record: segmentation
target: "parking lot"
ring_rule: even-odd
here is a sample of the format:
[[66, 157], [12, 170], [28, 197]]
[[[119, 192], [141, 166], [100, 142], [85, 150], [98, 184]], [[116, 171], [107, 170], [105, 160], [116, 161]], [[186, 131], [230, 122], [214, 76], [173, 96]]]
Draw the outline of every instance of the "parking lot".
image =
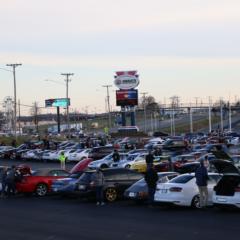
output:
[[[234, 239], [239, 230], [239, 212], [235, 211], [220, 211], [212, 208], [205, 210], [194, 210], [190, 208], [164, 207], [157, 206], [153, 208], [149, 208], [144, 205], [138, 205], [130, 201], [120, 201], [106, 205], [101, 207], [97, 207], [94, 202], [88, 202], [84, 200], [75, 198], [64, 198], [57, 196], [49, 196], [42, 198], [17, 196], [9, 199], [0, 199], [0, 206], [1, 217], [0, 224], [0, 234], [2, 239], [16, 239], [20, 240], [35, 239], [59, 240], [68, 239], [145, 239], [166, 239], [168, 240], [181, 238], [194, 239], [230, 239]], [[47, 163], [27, 162], [32, 168], [53, 167], [58, 166], [58, 163]], [[22, 163], [21, 161], [1, 160], [1, 165], [9, 165]], [[68, 164], [68, 168], [71, 168], [72, 164]]]

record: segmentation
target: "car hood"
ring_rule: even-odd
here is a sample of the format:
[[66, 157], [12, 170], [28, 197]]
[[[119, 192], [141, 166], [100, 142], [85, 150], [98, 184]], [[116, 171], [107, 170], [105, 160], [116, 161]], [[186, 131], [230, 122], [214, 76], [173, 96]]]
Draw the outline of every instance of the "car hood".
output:
[[215, 167], [218, 172], [218, 173], [222, 174], [231, 173], [235, 173], [240, 174], [239, 170], [232, 164], [232, 162], [225, 160], [212, 160], [211, 163]]
[[231, 158], [227, 153], [222, 150], [218, 151], [212, 151], [212, 153], [217, 159], [226, 160], [231, 160]]

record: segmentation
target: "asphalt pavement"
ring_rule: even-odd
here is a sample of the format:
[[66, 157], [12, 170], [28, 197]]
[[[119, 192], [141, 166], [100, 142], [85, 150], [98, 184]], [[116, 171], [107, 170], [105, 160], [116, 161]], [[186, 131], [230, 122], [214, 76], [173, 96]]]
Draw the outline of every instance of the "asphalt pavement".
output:
[[[121, 201], [103, 206], [96, 206], [94, 202], [88, 202], [85, 200], [74, 198], [64, 198], [56, 196], [48, 196], [43, 198], [31, 197], [24, 197], [20, 195], [9, 199], [0, 199], [0, 239], [7, 240], [73, 240], [77, 239], [84, 240], [136, 240], [168, 240], [183, 239], [206, 240], [237, 239], [239, 236], [239, 223], [240, 211], [222, 211], [214, 209], [200, 210], [194, 210], [190, 208], [170, 208], [157, 206], [153, 208], [149, 208], [144, 205], [138, 205], [130, 201]], [[50, 166], [44, 163], [29, 162], [33, 168], [35, 167]], [[6, 161], [11, 165], [14, 161], [5, 160], [0, 160], [2, 164]], [[51, 167], [58, 166], [58, 163], [50, 163]]]

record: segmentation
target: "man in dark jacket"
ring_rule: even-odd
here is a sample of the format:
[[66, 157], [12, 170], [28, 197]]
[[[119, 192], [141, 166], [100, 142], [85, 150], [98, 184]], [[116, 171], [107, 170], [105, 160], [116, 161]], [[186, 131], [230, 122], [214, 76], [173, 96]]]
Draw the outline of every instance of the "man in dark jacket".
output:
[[151, 207], [154, 201], [154, 197], [156, 189], [158, 179], [158, 175], [156, 171], [154, 170], [153, 165], [149, 165], [148, 169], [145, 175], [145, 180], [147, 184], [148, 188], [148, 194], [149, 204]]
[[104, 175], [100, 168], [98, 168], [94, 174], [93, 173], [91, 184], [93, 186], [96, 188], [96, 198], [97, 202], [96, 204], [97, 206], [101, 205], [101, 206], [105, 205], [104, 200], [104, 195], [103, 191], [104, 191], [105, 180]]
[[204, 208], [207, 206], [208, 200], [208, 187], [207, 189], [208, 181], [208, 174], [207, 169], [208, 161], [206, 160], [200, 162], [200, 166], [197, 169], [195, 173], [196, 181], [196, 183], [199, 189], [200, 201], [200, 208]]
[[146, 156], [146, 160], [147, 168], [151, 166], [152, 164], [153, 166], [154, 157], [151, 151], [150, 150]]
[[11, 195], [15, 195], [16, 188], [15, 185], [16, 169], [17, 168], [13, 165], [9, 171], [7, 173], [6, 180], [7, 192], [7, 196], [10, 197]]
[[115, 148], [112, 158], [113, 158], [113, 162], [119, 162], [120, 161], [120, 157], [119, 153]]
[[4, 167], [3, 170], [0, 181], [2, 185], [1, 196], [1, 197], [5, 197], [6, 184], [7, 172], [7, 167]]

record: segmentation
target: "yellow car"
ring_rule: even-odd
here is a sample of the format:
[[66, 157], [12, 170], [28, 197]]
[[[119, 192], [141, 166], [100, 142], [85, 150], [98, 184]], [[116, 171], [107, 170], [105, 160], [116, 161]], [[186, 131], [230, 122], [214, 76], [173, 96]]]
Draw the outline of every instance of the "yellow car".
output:
[[[140, 160], [142, 161], [137, 161], [137, 162], [131, 165], [130, 169], [134, 170], [141, 173], [145, 173], [147, 171], [147, 167], [146, 160], [144, 159]], [[160, 163], [158, 162], [164, 162], [168, 160], [169, 156], [158, 156], [160, 157], [155, 157], [154, 162], [153, 160], [153, 165], [156, 165]]]

